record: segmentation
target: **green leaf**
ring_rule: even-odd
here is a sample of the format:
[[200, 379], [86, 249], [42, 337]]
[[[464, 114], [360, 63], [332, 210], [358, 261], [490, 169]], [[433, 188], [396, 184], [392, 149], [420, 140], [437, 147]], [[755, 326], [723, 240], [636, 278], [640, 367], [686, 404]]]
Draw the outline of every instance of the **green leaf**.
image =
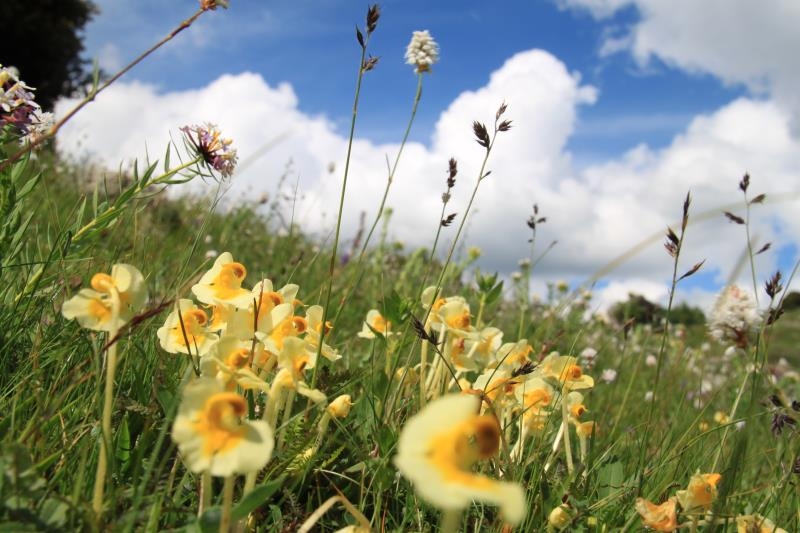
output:
[[198, 520], [198, 524], [202, 533], [214, 533], [218, 532], [222, 514], [222, 510], [221, 506], [213, 506], [208, 508]]
[[69, 506], [65, 503], [48, 497], [43, 503], [39, 511], [40, 518], [47, 524], [53, 527], [58, 528], [63, 527], [67, 519], [67, 511], [69, 510]]
[[598, 472], [598, 479], [599, 495], [601, 499], [606, 498], [617, 492], [622, 485], [624, 480], [624, 472], [622, 463], [618, 462], [614, 462], [603, 465]]
[[232, 509], [232, 521], [241, 520], [246, 518], [250, 513], [263, 504], [282, 486], [285, 478], [282, 477], [257, 487], [247, 495], [243, 497], [239, 503]]

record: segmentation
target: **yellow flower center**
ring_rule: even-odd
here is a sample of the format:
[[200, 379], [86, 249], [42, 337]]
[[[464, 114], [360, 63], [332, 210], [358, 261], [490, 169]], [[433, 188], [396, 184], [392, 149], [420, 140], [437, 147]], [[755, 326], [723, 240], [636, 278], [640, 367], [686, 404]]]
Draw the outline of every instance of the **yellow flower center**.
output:
[[268, 313], [278, 305], [283, 304], [283, 297], [279, 293], [272, 291], [268, 292], [265, 292], [261, 294], [258, 310], [259, 314]]
[[244, 348], [240, 348], [228, 354], [225, 360], [226, 364], [231, 367], [240, 369], [245, 367], [249, 361], [250, 357], [250, 350]]
[[455, 329], [467, 329], [470, 325], [470, 313], [466, 310], [462, 312], [453, 316], [447, 318], [446, 321], [447, 325]]
[[241, 263], [235, 262], [231, 262], [221, 266], [219, 272], [210, 285], [214, 287], [215, 296], [221, 299], [227, 299], [235, 297], [241, 289], [241, 284], [246, 276], [246, 269]]
[[105, 305], [103, 301], [96, 298], [92, 298], [89, 304], [88, 310], [90, 315], [97, 319], [99, 322], [103, 323], [107, 321], [111, 318], [112, 314], [110, 307]]
[[583, 404], [575, 404], [577, 405], [572, 405], [570, 408], [570, 412], [573, 417], [577, 419], [578, 418], [587, 411]]
[[569, 365], [565, 371], [566, 379], [569, 380], [579, 380], [582, 376], [582, 370], [580, 366], [575, 364], [571, 364], [573, 365]]
[[208, 457], [235, 448], [244, 437], [247, 428], [241, 424], [241, 418], [247, 414], [247, 404], [244, 398], [233, 392], [223, 392], [215, 394], [208, 398], [193, 425], [194, 429], [203, 439], [202, 454]]
[[180, 323], [172, 327], [172, 333], [173, 339], [178, 345], [187, 347], [187, 338], [190, 346], [197, 344], [202, 344], [205, 334], [205, 327], [208, 322], [208, 318], [206, 314], [202, 309], [195, 308], [180, 313], [183, 324], [183, 330]]
[[493, 456], [499, 448], [500, 438], [500, 428], [495, 418], [488, 415], [470, 417], [453, 428], [434, 436], [429, 443], [428, 457], [433, 465], [446, 481], [457, 483], [478, 488], [488, 488], [493, 486], [493, 481], [483, 476], [476, 475], [469, 471], [473, 464], [479, 460]]
[[550, 404], [552, 397], [550, 393], [545, 388], [538, 388], [524, 393], [524, 407], [530, 412], [536, 413], [544, 407]]
[[92, 278], [90, 282], [91, 287], [95, 290], [99, 292], [110, 293], [112, 288], [114, 287], [114, 282], [110, 275], [103, 273], [96, 273]]
[[391, 325], [391, 322], [386, 320], [382, 315], [378, 314], [378, 315], [374, 316], [370, 325], [375, 331], [382, 333], [386, 333], [389, 329]]

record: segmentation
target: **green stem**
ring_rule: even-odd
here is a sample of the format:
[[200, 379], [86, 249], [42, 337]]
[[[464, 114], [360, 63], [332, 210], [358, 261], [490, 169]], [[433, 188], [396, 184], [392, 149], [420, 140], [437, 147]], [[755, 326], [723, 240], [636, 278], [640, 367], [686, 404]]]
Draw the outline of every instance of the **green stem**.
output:
[[462, 512], [459, 508], [458, 510], [444, 510], [442, 516], [440, 527], [440, 533], [457, 533], [460, 529], [462, 518]]
[[[99, 456], [95, 480], [92, 506], [98, 521], [102, 514], [105, 488], [105, 482], [108, 464], [108, 456], [112, 443], [111, 418], [113, 407], [114, 379], [117, 363], [117, 344], [113, 343], [108, 348], [106, 358], [106, 378], [104, 390], [104, 400], [101, 424], [102, 434], [99, 449]], [[111, 330], [108, 338], [114, 338], [117, 334], [117, 330]]]
[[198, 518], [211, 506], [212, 494], [212, 477], [210, 471], [206, 470], [201, 474], [200, 487], [200, 494], [198, 510]]
[[223, 490], [223, 498], [222, 509], [219, 532], [222, 533], [229, 533], [231, 529], [231, 516], [234, 488], [235, 475], [232, 475], [225, 478]]
[[336, 323], [344, 307], [345, 302], [352, 296], [352, 293], [358, 285], [360, 279], [363, 274], [361, 267], [366, 251], [368, 245], [380, 220], [383, 215], [388, 194], [391, 186], [402, 154], [411, 130], [417, 111], [422, 92], [422, 87], [423, 73], [419, 73], [417, 87], [412, 107], [411, 115], [403, 136], [399, 149], [389, 173], [386, 186], [376, 216], [370, 229], [363, 243], [356, 262], [354, 269], [355, 274], [353, 280], [349, 285], [345, 294], [341, 301], [333, 320]]
[[[352, 152], [356, 121], [358, 113], [358, 105], [364, 73], [364, 65], [370, 34], [368, 34], [362, 48], [352, 112], [345, 163], [334, 237], [334, 241], [329, 263], [328, 282], [326, 290], [325, 303], [323, 309], [322, 324], [326, 324], [330, 304], [341, 230], [341, 224]], [[319, 344], [317, 348], [317, 360], [322, 361], [321, 353], [326, 332], [324, 326], [320, 332]], [[321, 364], [317, 363], [314, 368], [310, 387], [315, 388], [319, 369]]]

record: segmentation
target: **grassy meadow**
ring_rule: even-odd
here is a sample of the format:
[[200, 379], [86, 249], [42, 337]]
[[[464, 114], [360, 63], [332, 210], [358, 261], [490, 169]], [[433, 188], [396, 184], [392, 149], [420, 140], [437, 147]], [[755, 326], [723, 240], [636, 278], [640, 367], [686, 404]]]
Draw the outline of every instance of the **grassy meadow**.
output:
[[[477, 255], [460, 236], [491, 167], [491, 148], [513, 132], [513, 103], [498, 105], [493, 124], [474, 123], [475, 148], [486, 156], [479, 176], [461, 176], [454, 160], [442, 185], [445, 203], [455, 180], [475, 190], [468, 206], [443, 206], [441, 223], [430, 228], [431, 248], [411, 251], [386, 239], [384, 202], [375, 206], [359, 236], [339, 234], [321, 243], [281, 217], [287, 200], [278, 195], [222, 209], [216, 183], [236, 177], [234, 148], [211, 126], [191, 127], [154, 162], [88, 181], [89, 166], [56, 155], [51, 142], [70, 115], [38, 132], [4, 117], [0, 153], [0, 531], [490, 531], [800, 531], [800, 439], [797, 434], [800, 309], [782, 309], [789, 271], [759, 287], [761, 310], [752, 307], [752, 287], [738, 289], [720, 301], [706, 324], [682, 325], [669, 316], [646, 324], [626, 316], [618, 321], [593, 313], [591, 287], [568, 287], [554, 281], [546, 298], [532, 299], [527, 280], [536, 274], [536, 260], [521, 263], [521, 275], [505, 280], [474, 267]], [[664, 263], [676, 265], [671, 294], [694, 268], [680, 255], [684, 234], [693, 231], [688, 195], [681, 226], [665, 230]], [[361, 79], [379, 67], [369, 56], [369, 39], [385, 22], [372, 7], [352, 44], [362, 51], [354, 98], [357, 110]], [[406, 57], [421, 79], [438, 56], [431, 36], [415, 35]], [[205, 180], [208, 195], [164, 194], [192, 180]], [[223, 2], [204, 1], [195, 17], [206, 16]], [[743, 205], [760, 202], [742, 179]], [[533, 242], [543, 219], [536, 212], [528, 221]], [[76, 113], [116, 78], [97, 84]], [[32, 90], [23, 112], [36, 113]], [[7, 94], [17, 80], [5, 78]], [[345, 168], [341, 199], [347, 196]]]

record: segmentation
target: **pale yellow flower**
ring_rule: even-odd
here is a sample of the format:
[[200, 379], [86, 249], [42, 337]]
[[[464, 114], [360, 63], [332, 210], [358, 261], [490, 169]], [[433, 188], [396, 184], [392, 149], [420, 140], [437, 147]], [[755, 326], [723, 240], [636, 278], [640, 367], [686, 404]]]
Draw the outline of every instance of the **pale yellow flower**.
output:
[[327, 412], [333, 417], [338, 418], [346, 418], [349, 414], [351, 408], [353, 404], [351, 395], [347, 394], [344, 394], [339, 396], [330, 403], [327, 408]]
[[737, 533], [788, 533], [785, 529], [777, 527], [771, 520], [756, 513], [752, 515], [741, 515], [736, 517]]
[[208, 352], [200, 358], [200, 367], [202, 375], [216, 379], [229, 389], [233, 389], [238, 385], [245, 389], [257, 389], [268, 391], [269, 387], [262, 379], [258, 377], [252, 369], [253, 365], [259, 364], [263, 361], [264, 355], [263, 345], [256, 343], [254, 349], [252, 341], [239, 339], [231, 336], [224, 336], [216, 342]]
[[420, 497], [440, 509], [454, 511], [464, 509], [474, 501], [478, 501], [499, 506], [501, 514], [506, 521], [516, 525], [524, 518], [526, 510], [526, 498], [522, 487], [516, 483], [497, 481], [486, 476], [472, 472], [471, 468], [477, 461], [494, 456], [499, 449], [500, 429], [498, 422], [492, 415], [477, 415], [481, 400], [475, 395], [450, 394], [442, 397], [430, 403], [417, 414], [409, 419], [401, 432], [394, 462], [400, 472], [411, 481]]
[[635, 508], [642, 520], [643, 525], [656, 531], [663, 532], [674, 532], [677, 528], [677, 513], [676, 508], [677, 498], [672, 497], [661, 504], [655, 504], [643, 498], [637, 498], [635, 502]]
[[551, 412], [556, 396], [556, 392], [554, 388], [542, 378], [533, 376], [522, 382], [514, 389], [514, 393], [517, 400], [522, 407], [522, 413], [523, 427], [530, 431], [539, 431], [543, 429]]
[[560, 382], [565, 389], [570, 390], [577, 390], [590, 388], [594, 386], [594, 381], [592, 377], [583, 373], [581, 366], [577, 364], [577, 358], [572, 356], [562, 356], [555, 352], [544, 358], [541, 362], [535, 369], [533, 373], [546, 379], [552, 379]]
[[565, 529], [571, 522], [573, 518], [572, 514], [569, 509], [569, 508], [562, 504], [552, 510], [548, 517], [548, 524], [554, 529], [559, 531]]
[[208, 316], [204, 310], [196, 306], [191, 299], [180, 299], [176, 305], [176, 309], [167, 316], [164, 326], [156, 331], [162, 348], [169, 353], [190, 353], [196, 355], [203, 355], [209, 351], [219, 337], [208, 329]]
[[248, 406], [244, 398], [233, 392], [227, 392], [216, 379], [199, 378], [185, 387], [181, 404], [172, 431], [172, 437], [189, 469], [194, 472], [208, 472], [214, 476], [227, 477], [232, 475], [256, 472], [265, 466], [270, 459], [274, 445], [273, 432], [267, 422], [247, 420]]
[[[307, 350], [317, 353], [323, 328], [322, 320], [324, 312], [323, 306], [318, 305], [314, 305], [306, 308], [306, 317], [307, 327], [306, 334], [304, 338], [307, 346]], [[343, 357], [336, 349], [323, 342], [321, 353], [322, 356], [331, 361], [337, 361]], [[330, 321], [326, 321], [324, 327], [326, 336], [333, 326]]]
[[247, 273], [245, 266], [240, 263], [234, 261], [231, 252], [225, 252], [216, 259], [212, 268], [202, 276], [198, 283], [192, 287], [192, 291], [202, 303], [213, 305], [227, 304], [246, 309], [254, 302], [251, 292], [241, 287]]
[[708, 511], [717, 495], [717, 483], [721, 480], [721, 475], [717, 473], [711, 473], [705, 474], [695, 473], [690, 480], [687, 489], [677, 491], [676, 496], [683, 510], [688, 512], [700, 509]]
[[387, 337], [394, 334], [391, 330], [391, 322], [386, 320], [377, 309], [370, 309], [367, 314], [361, 330], [357, 335], [361, 338], [372, 339], [376, 338], [375, 331], [383, 337]]
[[99, 273], [94, 275], [91, 280], [91, 289], [82, 289], [62, 305], [62, 315], [68, 319], [76, 319], [81, 326], [95, 331], [117, 331], [134, 317], [143, 307], [147, 299], [147, 291], [144, 278], [138, 269], [129, 264], [116, 264], [112, 266], [111, 274]]

